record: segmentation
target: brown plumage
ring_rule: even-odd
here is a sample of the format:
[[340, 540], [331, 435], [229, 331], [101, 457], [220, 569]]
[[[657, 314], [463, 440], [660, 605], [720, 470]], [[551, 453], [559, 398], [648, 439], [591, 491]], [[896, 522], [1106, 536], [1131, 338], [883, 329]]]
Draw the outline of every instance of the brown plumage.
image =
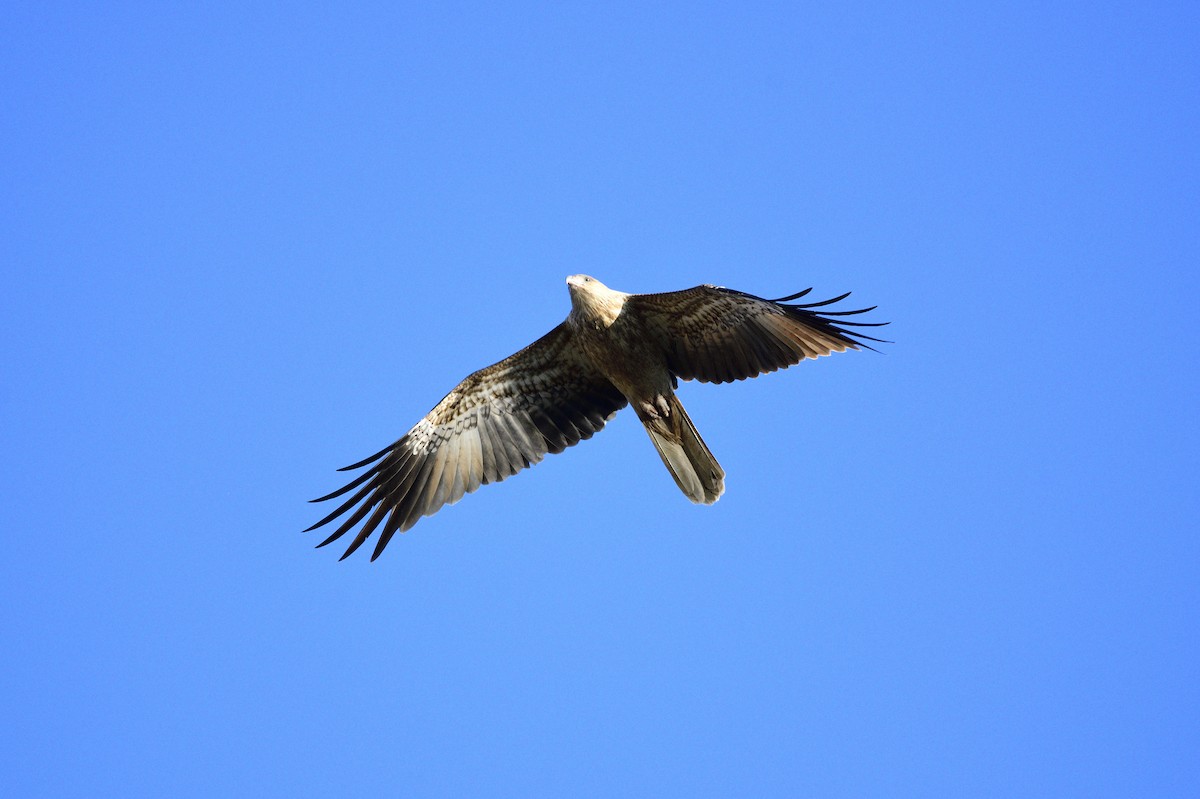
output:
[[346, 558], [383, 525], [371, 559], [377, 558], [394, 535], [486, 483], [497, 482], [591, 436], [625, 405], [631, 403], [674, 481], [693, 503], [712, 504], [724, 493], [724, 473], [674, 393], [679, 379], [721, 383], [753, 377], [826, 354], [869, 346], [861, 340], [881, 341], [844, 327], [884, 325], [837, 319], [874, 310], [815, 311], [844, 299], [849, 293], [821, 302], [788, 305], [812, 289], [772, 301], [708, 284], [677, 292], [638, 295], [612, 291], [590, 276], [576, 275], [567, 279], [573, 307], [567, 319], [545, 336], [514, 355], [467, 377], [399, 440], [369, 458], [341, 470], [371, 466], [344, 487], [313, 502], [325, 501], [355, 492], [306, 533], [354, 510], [319, 547], [330, 543], [364, 522], [342, 558]]

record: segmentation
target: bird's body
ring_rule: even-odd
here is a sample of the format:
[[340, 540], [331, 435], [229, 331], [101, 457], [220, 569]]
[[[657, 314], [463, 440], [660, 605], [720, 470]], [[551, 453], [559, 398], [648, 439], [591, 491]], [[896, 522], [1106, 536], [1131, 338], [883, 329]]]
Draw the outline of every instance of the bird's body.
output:
[[324, 501], [360, 489], [310, 531], [355, 508], [354, 512], [320, 546], [330, 543], [367, 518], [343, 558], [355, 551], [381, 523], [384, 527], [371, 559], [377, 558], [393, 535], [484, 484], [498, 481], [594, 434], [622, 407], [630, 403], [680, 490], [693, 502], [711, 505], [724, 491], [724, 473], [675, 395], [679, 378], [721, 383], [751, 377], [836, 351], [867, 346], [856, 339], [879, 340], [838, 326], [879, 324], [833, 321], [826, 317], [853, 315], [872, 309], [816, 313], [810, 309], [835, 303], [848, 295], [809, 305], [783, 305], [808, 291], [773, 301], [709, 285], [663, 294], [628, 294], [612, 290], [593, 278], [578, 274], [567, 279], [573, 307], [566, 321], [525, 349], [466, 378], [400, 440], [347, 470], [375, 464], [345, 487], [316, 501]]
[[591, 277], [579, 275], [568, 278], [573, 307], [567, 323], [572, 326], [575, 338], [589, 362], [611, 382], [629, 402], [646, 429], [661, 458], [679, 487], [690, 500], [699, 504], [712, 504], [724, 491], [724, 472], [700, 437], [674, 392], [677, 382], [670, 372], [664, 349], [659, 346], [643, 315], [627, 309], [626, 304], [630, 295], [609, 289]]

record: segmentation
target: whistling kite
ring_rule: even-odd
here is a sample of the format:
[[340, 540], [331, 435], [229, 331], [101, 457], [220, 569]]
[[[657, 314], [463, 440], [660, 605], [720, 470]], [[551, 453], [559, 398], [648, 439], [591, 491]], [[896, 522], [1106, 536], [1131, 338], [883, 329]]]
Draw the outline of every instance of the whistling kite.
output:
[[542, 338], [512, 356], [468, 376], [397, 442], [342, 471], [375, 464], [346, 486], [313, 502], [329, 500], [358, 488], [357, 492], [309, 530], [316, 529], [358, 506], [320, 547], [337, 539], [368, 517], [342, 558], [354, 552], [387, 518], [371, 559], [378, 557], [393, 535], [487, 483], [498, 482], [594, 434], [621, 408], [630, 403], [679, 488], [694, 503], [713, 504], [724, 492], [724, 473], [674, 393], [679, 379], [721, 383], [753, 377], [823, 355], [870, 346], [859, 340], [882, 341], [842, 327], [883, 325], [830, 319], [874, 310], [813, 311], [844, 299], [849, 293], [818, 303], [784, 304], [809, 294], [810, 289], [772, 301], [710, 284], [670, 293], [629, 294], [611, 290], [592, 277], [577, 274], [566, 279], [573, 308], [565, 321]]

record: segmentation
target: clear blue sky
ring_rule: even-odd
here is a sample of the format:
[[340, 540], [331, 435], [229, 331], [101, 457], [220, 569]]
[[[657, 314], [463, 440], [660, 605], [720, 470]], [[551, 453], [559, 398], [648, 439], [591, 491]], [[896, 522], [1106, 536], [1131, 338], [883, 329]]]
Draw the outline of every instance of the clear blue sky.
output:
[[[1194, 3], [976, 4], [646, 4], [550, 7], [543, 4], [298, 6], [241, 2], [177, 11], [160, 4], [10, 4], [4, 13], [0, 92], [0, 326], [4, 459], [0, 784], [7, 796], [1197, 796], [1200, 792], [1200, 578], [1196, 330], [1200, 251], [1200, 8]], [[466, 373], [506, 356], [556, 325], [569, 310], [564, 276], [582, 271], [625, 291], [664, 291], [710, 282], [772, 297], [814, 285], [819, 296], [851, 291], [891, 324], [885, 352], [843, 354], [735, 386], [684, 384], [680, 396], [729, 475], [725, 497], [708, 509], [685, 501], [628, 412], [593, 440], [424, 520], [372, 564], [300, 534], [320, 513], [304, 501], [341, 484], [334, 470], [395, 440]]]

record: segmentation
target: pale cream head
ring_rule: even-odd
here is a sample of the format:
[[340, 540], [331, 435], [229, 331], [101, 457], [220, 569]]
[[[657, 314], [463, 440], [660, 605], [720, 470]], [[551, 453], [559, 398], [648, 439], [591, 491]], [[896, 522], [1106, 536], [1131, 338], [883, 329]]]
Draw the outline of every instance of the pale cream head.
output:
[[627, 294], [612, 290], [596, 279], [587, 275], [578, 274], [569, 276], [566, 280], [572, 303], [572, 317], [577, 321], [586, 320], [588, 324], [610, 325], [619, 314]]

